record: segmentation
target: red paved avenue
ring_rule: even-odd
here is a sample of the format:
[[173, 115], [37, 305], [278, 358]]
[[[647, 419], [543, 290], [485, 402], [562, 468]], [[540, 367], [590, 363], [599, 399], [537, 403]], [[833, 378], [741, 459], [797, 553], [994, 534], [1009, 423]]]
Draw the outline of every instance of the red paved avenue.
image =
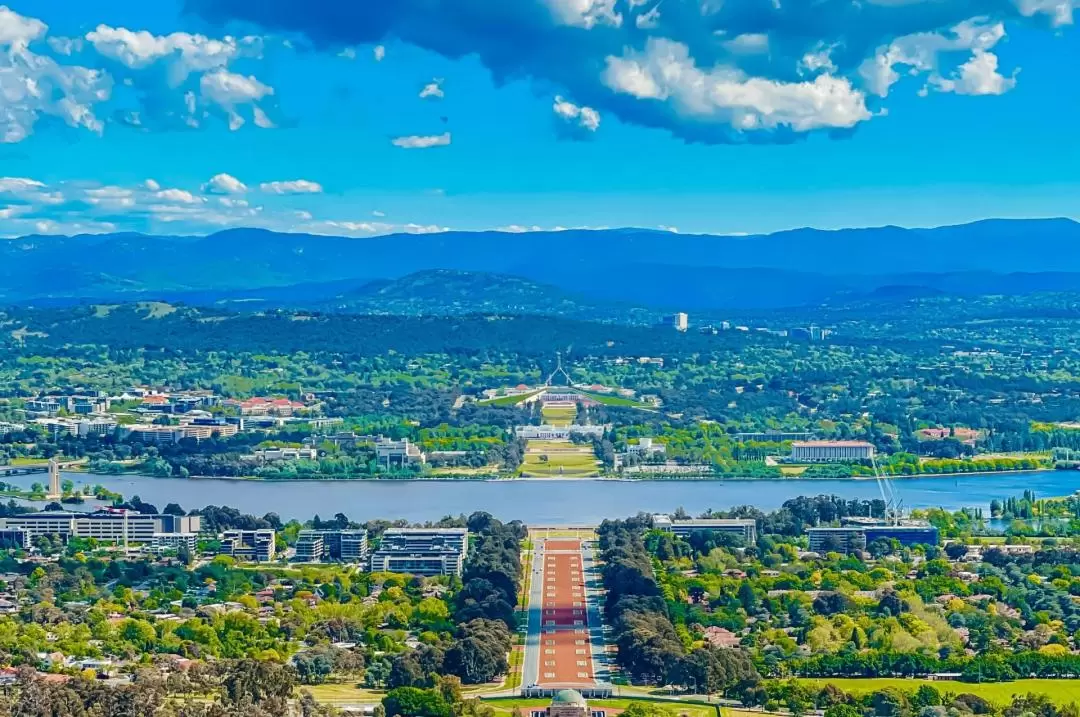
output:
[[587, 600], [582, 569], [581, 540], [546, 540], [543, 573], [544, 582], [540, 645], [540, 664], [538, 684], [594, 684], [594, 679], [588, 625]]

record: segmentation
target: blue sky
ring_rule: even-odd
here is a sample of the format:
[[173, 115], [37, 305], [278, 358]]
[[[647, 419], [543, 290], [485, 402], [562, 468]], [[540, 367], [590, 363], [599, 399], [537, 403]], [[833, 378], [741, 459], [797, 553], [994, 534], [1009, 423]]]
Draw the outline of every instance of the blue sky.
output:
[[159, 0], [35, 0], [9, 3], [0, 14], [0, 235], [121, 231], [202, 234], [240, 225], [361, 237], [399, 231], [637, 226], [720, 233], [766, 232], [797, 226], [939, 225], [989, 217], [1080, 216], [1077, 144], [1072, 127], [1080, 102], [1072, 75], [1080, 57], [1070, 0], [818, 0], [456, 0], [341, 3], [335, 0]]

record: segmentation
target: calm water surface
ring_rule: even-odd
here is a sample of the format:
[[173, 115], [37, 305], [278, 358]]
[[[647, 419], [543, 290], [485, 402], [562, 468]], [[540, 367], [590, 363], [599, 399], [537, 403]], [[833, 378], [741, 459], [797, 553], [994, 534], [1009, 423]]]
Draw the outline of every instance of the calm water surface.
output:
[[[847, 498], [880, 497], [874, 481], [826, 480], [724, 481], [293, 481], [272, 482], [174, 479], [70, 473], [64, 475], [80, 486], [100, 484], [127, 497], [136, 496], [161, 508], [170, 501], [189, 509], [210, 505], [228, 505], [256, 515], [274, 511], [284, 518], [308, 519], [317, 513], [325, 518], [341, 511], [354, 520], [401, 519], [417, 522], [482, 510], [505, 520], [520, 519], [529, 524], [591, 525], [605, 518], [623, 517], [641, 512], [667, 512], [683, 506], [691, 514], [749, 504], [764, 510], [777, 509], [785, 500], [802, 495], [833, 494]], [[1029, 473], [971, 475], [943, 478], [904, 479], [895, 482], [905, 507], [987, 508], [991, 499], [1017, 496], [1028, 489], [1043, 497], [1070, 495], [1080, 487], [1080, 471], [1044, 471]], [[45, 477], [38, 475], [10, 479], [26, 486]]]

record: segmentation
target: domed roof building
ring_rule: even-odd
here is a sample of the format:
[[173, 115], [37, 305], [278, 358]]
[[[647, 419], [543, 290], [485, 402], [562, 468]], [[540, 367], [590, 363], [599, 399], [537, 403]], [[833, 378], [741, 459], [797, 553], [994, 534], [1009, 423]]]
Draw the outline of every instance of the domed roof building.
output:
[[547, 717], [592, 717], [586, 700], [578, 691], [571, 689], [563, 689], [555, 693], [546, 712]]

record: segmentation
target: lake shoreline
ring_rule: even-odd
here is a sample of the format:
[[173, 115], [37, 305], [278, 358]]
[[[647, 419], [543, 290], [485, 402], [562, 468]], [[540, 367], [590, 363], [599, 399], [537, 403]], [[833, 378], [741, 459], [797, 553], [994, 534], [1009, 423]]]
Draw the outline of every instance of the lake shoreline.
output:
[[[749, 480], [713, 479], [700, 480], [536, 479], [518, 480], [406, 479], [384, 480], [263, 480], [212, 478], [185, 479], [62, 472], [63, 477], [75, 481], [81, 491], [97, 485], [111, 492], [159, 506], [174, 502], [188, 509], [224, 504], [255, 515], [273, 512], [287, 518], [310, 519], [312, 515], [343, 512], [356, 520], [387, 518], [421, 523], [482, 510], [505, 520], [521, 519], [529, 524], [597, 525], [606, 518], [684, 509], [693, 514], [751, 505], [765, 511], [779, 509], [785, 501], [801, 496], [834, 495], [844, 499], [880, 500], [880, 489], [874, 480], [799, 479]], [[1028, 489], [1042, 497], [1070, 495], [1080, 486], [1080, 474], [1049, 470], [1017, 476], [1009, 473], [951, 475], [952, 480], [897, 480], [893, 482], [906, 508], [987, 509], [992, 500], [1008, 498]], [[24, 476], [11, 480], [13, 487], [24, 490], [41, 476]]]
[[[466, 476], [358, 477], [326, 478], [268, 478], [256, 476], [190, 476], [183, 478], [176, 476], [158, 476], [137, 472], [128, 472], [112, 474], [96, 474], [83, 470], [67, 470], [70, 474], [108, 476], [118, 478], [131, 477], [165, 481], [181, 480], [190, 481], [226, 481], [240, 483], [279, 484], [340, 484], [359, 483], [368, 484], [461, 483], [465, 484], [537, 482], [554, 483], [598, 482], [617, 483], [791, 483], [845, 482], [862, 483], [875, 481], [875, 476], [821, 477], [806, 477], [785, 475], [762, 477], [740, 476], [678, 476], [662, 477], [655, 475], [636, 477], [617, 476], [553, 477], [492, 476], [488, 475]], [[923, 479], [933, 479], [1033, 474], [1055, 470], [1049, 468], [980, 472], [940, 473], [882, 476], [895, 481], [907, 482]]]

